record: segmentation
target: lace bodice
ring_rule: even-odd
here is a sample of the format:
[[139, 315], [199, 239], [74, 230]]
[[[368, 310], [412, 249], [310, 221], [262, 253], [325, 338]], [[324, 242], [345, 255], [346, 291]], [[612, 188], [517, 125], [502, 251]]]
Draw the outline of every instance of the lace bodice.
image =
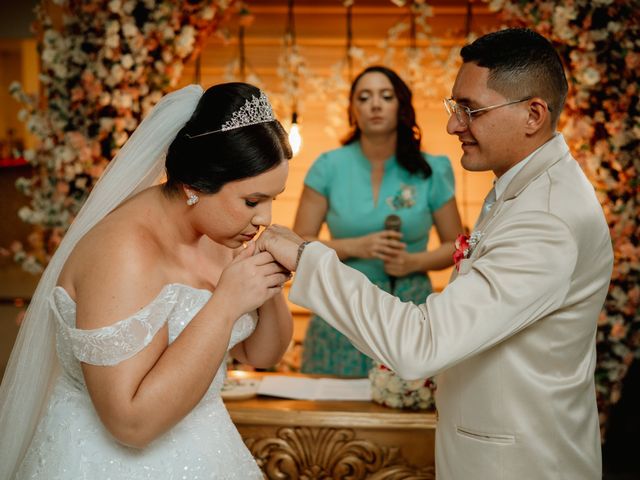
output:
[[[64, 373], [78, 386], [84, 386], [84, 380], [80, 366], [80, 362], [96, 365], [115, 365], [135, 355], [150, 343], [156, 333], [167, 323], [168, 329], [169, 343], [173, 342], [210, 298], [212, 292], [180, 284], [167, 284], [151, 302], [135, 314], [112, 325], [98, 329], [84, 330], [76, 329], [76, 303], [62, 287], [55, 287], [51, 300], [57, 331], [56, 347]], [[249, 336], [255, 328], [257, 321], [257, 313], [242, 315], [236, 322], [232, 331], [228, 350]], [[224, 376], [224, 363], [213, 381], [216, 387], [221, 387]]]
[[[63, 288], [56, 287], [50, 300], [57, 331], [57, 349], [63, 371], [55, 386], [26, 456], [16, 476], [16, 480], [75, 480], [80, 478], [101, 479], [154, 480], [195, 479], [260, 480], [263, 476], [232, 422], [220, 396], [226, 370], [226, 362], [221, 364], [207, 392], [196, 406], [178, 423], [143, 449], [132, 449], [116, 441], [106, 429], [98, 417], [85, 385], [80, 364], [84, 362], [99, 365], [114, 365], [133, 356], [147, 346], [161, 327], [168, 324], [168, 343], [173, 342], [210, 298], [211, 292], [179, 284], [168, 284], [149, 304], [132, 316], [107, 327], [90, 330], [76, 329], [76, 304]], [[233, 347], [254, 332], [258, 316], [254, 313], [241, 316], [233, 326], [228, 349]]]

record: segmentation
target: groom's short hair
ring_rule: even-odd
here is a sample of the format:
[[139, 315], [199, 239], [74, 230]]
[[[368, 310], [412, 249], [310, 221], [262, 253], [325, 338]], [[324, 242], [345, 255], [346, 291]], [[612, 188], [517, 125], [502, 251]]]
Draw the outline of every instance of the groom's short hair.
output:
[[489, 69], [488, 86], [511, 100], [534, 96], [540, 97], [547, 102], [551, 115], [551, 124], [555, 127], [566, 98], [568, 86], [561, 59], [551, 43], [541, 35], [531, 30], [523, 28], [510, 28], [484, 35], [461, 49], [462, 62], [472, 62]]

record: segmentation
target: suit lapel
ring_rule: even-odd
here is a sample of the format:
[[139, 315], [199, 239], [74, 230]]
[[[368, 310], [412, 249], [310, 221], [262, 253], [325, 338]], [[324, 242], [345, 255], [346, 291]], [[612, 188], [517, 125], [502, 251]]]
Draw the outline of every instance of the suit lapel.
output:
[[[556, 133], [554, 137], [540, 148], [523, 168], [511, 181], [503, 194], [494, 204], [484, 217], [480, 223], [476, 226], [475, 231], [486, 232], [486, 227], [498, 213], [505, 202], [515, 198], [532, 182], [556, 163], [570, 154], [570, 150], [563, 137], [560, 133]], [[451, 283], [458, 275], [454, 267], [449, 283]], [[477, 250], [477, 244], [470, 256], [473, 257], [473, 253]], [[483, 242], [481, 237], [479, 243]]]
[[486, 226], [497, 213], [505, 202], [515, 198], [533, 181], [546, 171], [553, 165], [570, 153], [569, 149], [563, 137], [560, 133], [556, 133], [554, 137], [539, 149], [522, 169], [511, 181], [502, 195], [495, 203], [476, 228], [479, 231], [483, 231]]
[[567, 155], [570, 155], [570, 150], [561, 134], [556, 133], [554, 137], [539, 149], [526, 165], [522, 169], [512, 180], [507, 187], [502, 197], [504, 201], [512, 199], [519, 195], [530, 183]]

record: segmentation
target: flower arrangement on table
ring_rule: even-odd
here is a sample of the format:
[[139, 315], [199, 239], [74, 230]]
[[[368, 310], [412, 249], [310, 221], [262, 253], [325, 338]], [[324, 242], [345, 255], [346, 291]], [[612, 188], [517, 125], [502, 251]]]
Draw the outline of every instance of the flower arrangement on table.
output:
[[372, 400], [382, 405], [393, 408], [403, 408], [415, 410], [423, 410], [430, 409], [435, 407], [435, 400], [434, 395], [436, 388], [436, 384], [432, 379], [406, 380], [402, 379], [394, 372], [387, 367], [381, 364], [377, 364], [369, 371], [369, 379], [371, 380], [372, 394]]

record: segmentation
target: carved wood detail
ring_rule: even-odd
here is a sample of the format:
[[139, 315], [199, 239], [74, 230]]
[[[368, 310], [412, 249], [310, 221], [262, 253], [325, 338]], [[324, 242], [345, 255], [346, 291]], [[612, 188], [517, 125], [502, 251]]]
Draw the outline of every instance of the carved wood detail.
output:
[[288, 480], [358, 480], [362, 479], [381, 480], [435, 480], [435, 475], [432, 468], [417, 470], [407, 465], [398, 448], [381, 446], [369, 441], [355, 438], [355, 431], [350, 429], [295, 427], [283, 427], [276, 431], [275, 437], [257, 438], [246, 438], [245, 442], [267, 479]]

